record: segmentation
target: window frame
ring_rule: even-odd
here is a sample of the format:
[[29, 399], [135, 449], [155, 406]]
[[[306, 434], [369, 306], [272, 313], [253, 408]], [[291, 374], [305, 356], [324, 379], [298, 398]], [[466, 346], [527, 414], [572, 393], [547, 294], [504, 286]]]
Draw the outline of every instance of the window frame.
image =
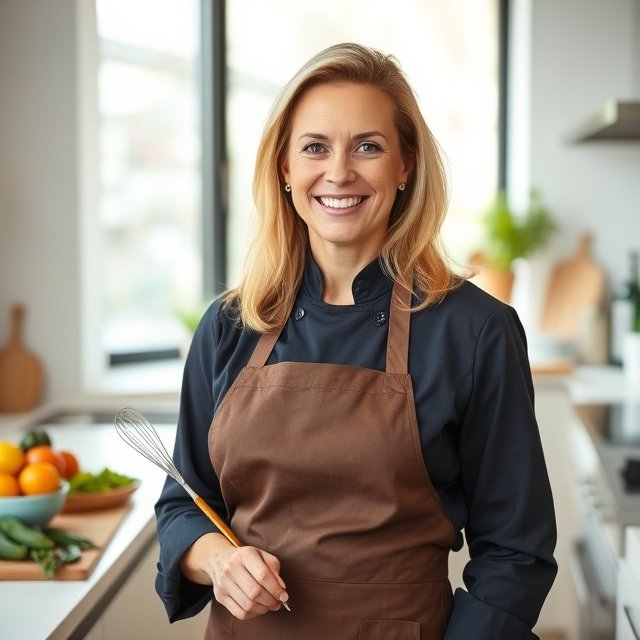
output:
[[[100, 59], [100, 42], [97, 27], [97, 5], [93, 1], [78, 4], [78, 76], [79, 188], [80, 210], [79, 214], [80, 242], [79, 270], [83, 295], [80, 310], [82, 321], [82, 388], [91, 393], [119, 393], [124, 390], [136, 392], [163, 393], [176, 391], [182, 364], [183, 351], [178, 344], [165, 349], [109, 353], [101, 343], [102, 303], [95, 287], [99, 280], [100, 250], [100, 226], [96, 216], [100, 190], [98, 149], [99, 131], [97, 67]], [[202, 215], [200, 239], [202, 254], [202, 295], [204, 300], [211, 299], [224, 289], [226, 270], [225, 231], [227, 214], [226, 191], [226, 147], [224, 125], [225, 48], [224, 43], [224, 3], [213, 0], [200, 0], [201, 65], [199, 70], [200, 90], [201, 199]], [[157, 382], [149, 382], [149, 373], [153, 379]]]
[[[204, 299], [212, 299], [226, 289], [228, 273], [228, 162], [226, 124], [227, 67], [226, 52], [227, 27], [226, 20], [227, 0], [200, 0], [201, 20], [201, 85], [202, 231], [201, 235], [203, 260], [202, 269]], [[97, 115], [92, 113], [90, 104], [97, 104], [97, 83], [91, 72], [97, 67], [98, 51], [95, 3], [82, 3], [82, 51], [79, 126], [82, 132], [81, 156], [84, 176], [81, 184], [83, 259], [82, 277], [84, 292], [91, 291], [94, 257], [88, 257], [96, 250], [95, 221], [91, 222], [91, 212], [97, 204], [98, 165], [90, 156], [97, 148]], [[120, 364], [150, 366], [176, 361], [177, 350], [163, 350], [155, 354], [147, 351], [119, 354], [116, 363], [105, 353], [99, 353], [99, 312], [95, 305], [83, 303], [83, 354], [85, 386], [94, 389], [102, 387], [101, 379]], [[498, 154], [497, 189], [505, 189], [508, 182], [508, 73], [510, 0], [498, 0]]]
[[509, 58], [510, 48], [509, 44], [510, 0], [499, 0], [498, 5], [498, 116], [498, 182], [497, 189], [506, 190], [508, 182], [508, 119], [509, 115], [508, 104], [508, 88]]
[[226, 0], [201, 0], [201, 14], [202, 30], [201, 34], [203, 67], [201, 80], [202, 92], [201, 112], [203, 117], [202, 128], [203, 215], [203, 288], [205, 297], [212, 298], [226, 289], [227, 267], [228, 167], [226, 132]]

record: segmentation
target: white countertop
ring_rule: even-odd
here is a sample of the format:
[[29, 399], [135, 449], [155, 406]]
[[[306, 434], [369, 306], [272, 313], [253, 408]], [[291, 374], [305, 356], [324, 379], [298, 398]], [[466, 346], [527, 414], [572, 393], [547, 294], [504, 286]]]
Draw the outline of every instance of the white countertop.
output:
[[640, 387], [631, 385], [625, 377], [621, 368], [617, 367], [582, 366], [577, 368], [572, 375], [566, 377], [566, 384], [574, 404], [585, 404], [608, 403], [629, 400], [640, 400]]
[[[0, 599], [2, 603], [2, 620], [0, 624], [0, 637], [5, 638], [19, 638], [23, 640], [61, 640], [71, 637], [96, 605], [122, 577], [128, 575], [155, 537], [155, 523], [153, 507], [164, 481], [164, 473], [127, 446], [119, 437], [111, 424], [88, 424], [81, 420], [76, 425], [42, 425], [50, 435], [56, 448], [66, 448], [78, 454], [82, 468], [91, 471], [99, 471], [107, 465], [111, 469], [142, 479], [141, 487], [132, 495], [131, 509], [120, 525], [89, 578], [81, 581], [0, 581]], [[18, 439], [21, 427], [30, 422], [34, 415], [40, 416], [46, 414], [44, 409], [28, 416], [5, 417], [0, 426], [0, 439]], [[170, 452], [173, 447], [175, 426], [156, 425], [163, 441]], [[37, 615], [34, 615], [34, 602], [37, 603]]]

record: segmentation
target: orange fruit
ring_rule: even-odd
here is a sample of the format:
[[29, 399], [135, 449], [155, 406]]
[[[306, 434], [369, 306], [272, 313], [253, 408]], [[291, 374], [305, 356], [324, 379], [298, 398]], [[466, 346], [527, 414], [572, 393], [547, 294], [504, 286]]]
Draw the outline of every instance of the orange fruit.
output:
[[79, 462], [76, 456], [72, 452], [65, 450], [61, 450], [56, 453], [64, 460], [65, 470], [64, 468], [63, 477], [67, 479], [72, 477], [74, 475], [79, 471]]
[[20, 488], [17, 479], [13, 475], [6, 473], [0, 473], [0, 497], [4, 497], [15, 496], [20, 495]]
[[18, 476], [18, 482], [22, 493], [26, 495], [30, 495], [50, 493], [56, 491], [60, 488], [60, 483], [61, 477], [58, 468], [50, 462], [37, 462], [27, 464], [20, 472]]
[[65, 470], [65, 460], [55, 451], [48, 445], [38, 445], [27, 450], [25, 454], [25, 460], [27, 464], [47, 462], [56, 466], [61, 476], [64, 476]]
[[21, 469], [25, 462], [24, 455], [19, 447], [11, 442], [7, 441], [0, 441], [0, 473], [6, 473], [11, 475], [15, 475]]

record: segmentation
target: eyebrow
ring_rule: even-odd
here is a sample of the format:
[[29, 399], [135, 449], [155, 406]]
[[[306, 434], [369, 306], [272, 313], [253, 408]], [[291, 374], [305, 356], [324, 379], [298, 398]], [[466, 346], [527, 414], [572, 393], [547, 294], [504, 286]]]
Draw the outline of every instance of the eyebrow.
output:
[[[381, 132], [377, 130], [372, 130], [357, 134], [352, 138], [357, 141], [364, 139], [378, 136], [383, 138], [384, 140], [388, 141], [387, 137]], [[309, 133], [304, 133], [299, 136], [298, 140], [302, 140], [304, 138], [310, 138], [320, 140], [328, 140], [329, 138], [327, 135], [319, 133], [307, 132]]]

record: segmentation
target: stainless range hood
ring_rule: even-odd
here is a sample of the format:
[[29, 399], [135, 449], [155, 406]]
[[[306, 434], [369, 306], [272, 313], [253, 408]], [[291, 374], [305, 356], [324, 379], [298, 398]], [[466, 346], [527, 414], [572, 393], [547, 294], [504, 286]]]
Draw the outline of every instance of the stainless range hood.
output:
[[577, 143], [595, 140], [640, 140], [640, 100], [608, 100], [602, 108], [581, 126], [574, 131], [571, 137], [572, 141]]

